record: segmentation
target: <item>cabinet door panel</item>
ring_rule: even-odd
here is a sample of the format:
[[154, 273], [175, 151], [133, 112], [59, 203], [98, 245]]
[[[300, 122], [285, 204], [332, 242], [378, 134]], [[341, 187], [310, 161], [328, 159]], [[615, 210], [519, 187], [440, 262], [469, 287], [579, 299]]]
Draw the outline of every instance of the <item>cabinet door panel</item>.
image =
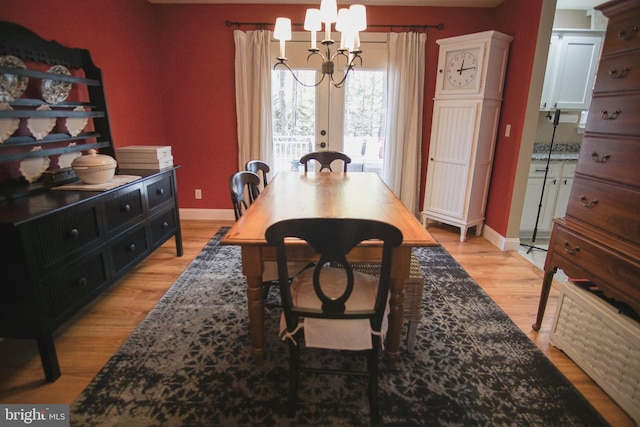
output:
[[601, 37], [569, 36], [565, 36], [562, 47], [563, 51], [561, 64], [559, 64], [560, 73], [558, 81], [557, 102], [557, 108], [564, 109], [584, 109], [588, 108], [591, 97], [596, 68], [600, 53], [601, 41]]

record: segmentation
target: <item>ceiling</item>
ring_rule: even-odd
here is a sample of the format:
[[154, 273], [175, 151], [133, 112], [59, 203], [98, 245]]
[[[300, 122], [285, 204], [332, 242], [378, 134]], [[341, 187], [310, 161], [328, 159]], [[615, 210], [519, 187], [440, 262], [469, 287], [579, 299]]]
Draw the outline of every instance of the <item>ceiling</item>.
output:
[[[338, 0], [338, 4], [358, 2], [367, 5], [419, 6], [467, 7], [494, 7], [505, 0], [348, 0]], [[227, 3], [278, 4], [312, 4], [315, 0], [147, 0], [151, 3], [174, 3], [178, 4], [201, 3]], [[557, 0], [556, 9], [588, 10], [596, 6], [605, 2], [607, 0]]]

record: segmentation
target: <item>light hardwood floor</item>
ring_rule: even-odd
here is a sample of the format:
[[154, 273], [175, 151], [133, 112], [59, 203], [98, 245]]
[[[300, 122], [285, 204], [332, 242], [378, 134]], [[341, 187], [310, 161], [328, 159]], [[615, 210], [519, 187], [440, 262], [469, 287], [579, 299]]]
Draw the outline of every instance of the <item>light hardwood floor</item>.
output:
[[[186, 267], [221, 226], [231, 225], [231, 222], [186, 220], [182, 222], [184, 257], [176, 257], [174, 239], [169, 241], [56, 332], [55, 339], [62, 375], [55, 383], [49, 383], [44, 380], [37, 348], [34, 340], [0, 340], [0, 402], [29, 404], [46, 403], [72, 403], [147, 314]], [[429, 231], [465, 269], [614, 427], [635, 426], [633, 420], [566, 356], [548, 343], [558, 294], [553, 289], [541, 330], [537, 333], [531, 329], [536, 313], [543, 273], [515, 252], [501, 252], [486, 240], [471, 233], [465, 243], [459, 243], [459, 230], [443, 225], [430, 225]]]

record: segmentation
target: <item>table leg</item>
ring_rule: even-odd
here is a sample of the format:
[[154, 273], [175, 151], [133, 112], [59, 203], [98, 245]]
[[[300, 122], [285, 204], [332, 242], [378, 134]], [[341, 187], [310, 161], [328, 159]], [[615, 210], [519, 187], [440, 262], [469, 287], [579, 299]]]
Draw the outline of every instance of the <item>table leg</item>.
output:
[[399, 351], [402, 332], [405, 293], [404, 289], [406, 281], [409, 277], [411, 256], [411, 247], [399, 247], [393, 249], [393, 263], [391, 271], [391, 291], [390, 302], [389, 325], [385, 349], [388, 367], [391, 371], [396, 369], [396, 365], [400, 358]]
[[256, 246], [242, 246], [242, 261], [243, 273], [246, 277], [248, 286], [247, 293], [249, 324], [252, 351], [256, 364], [262, 366], [264, 359], [264, 305], [262, 283], [262, 264], [260, 248]]
[[538, 311], [535, 323], [531, 326], [534, 331], [539, 331], [541, 327], [543, 318], [546, 308], [547, 302], [550, 292], [553, 277], [557, 270], [555, 267], [549, 271], [545, 271], [539, 303]]

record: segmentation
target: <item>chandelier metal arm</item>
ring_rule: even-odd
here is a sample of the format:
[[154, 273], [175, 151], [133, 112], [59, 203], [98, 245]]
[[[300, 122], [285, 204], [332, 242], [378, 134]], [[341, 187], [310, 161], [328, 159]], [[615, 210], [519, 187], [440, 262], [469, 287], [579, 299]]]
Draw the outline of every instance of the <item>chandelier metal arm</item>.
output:
[[[322, 83], [326, 75], [326, 74], [323, 73], [321, 78], [320, 79], [320, 80], [313, 84], [307, 84], [298, 79], [294, 71], [290, 68], [286, 62], [287, 58], [278, 58], [278, 62], [274, 65], [273, 70], [277, 69], [277, 67], [282, 66], [283, 66], [290, 71], [293, 77], [296, 81], [296, 82], [305, 87], [315, 87]], [[313, 55], [314, 54], [310, 54], [309, 57]]]

